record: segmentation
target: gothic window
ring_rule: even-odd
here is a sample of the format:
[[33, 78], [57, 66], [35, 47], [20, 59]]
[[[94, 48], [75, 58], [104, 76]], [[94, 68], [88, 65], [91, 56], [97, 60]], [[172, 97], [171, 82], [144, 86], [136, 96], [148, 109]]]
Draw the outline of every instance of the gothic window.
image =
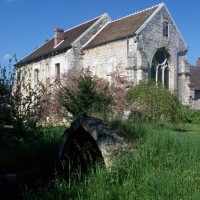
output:
[[170, 71], [168, 63], [169, 55], [163, 47], [162, 49], [158, 50], [155, 54], [153, 58], [153, 62], [151, 67], [150, 76], [151, 74], [151, 79], [155, 81], [157, 83], [162, 83], [168, 90], [169, 88], [169, 83]]
[[168, 37], [169, 33], [169, 25], [168, 21], [164, 21], [163, 24], [163, 36]]

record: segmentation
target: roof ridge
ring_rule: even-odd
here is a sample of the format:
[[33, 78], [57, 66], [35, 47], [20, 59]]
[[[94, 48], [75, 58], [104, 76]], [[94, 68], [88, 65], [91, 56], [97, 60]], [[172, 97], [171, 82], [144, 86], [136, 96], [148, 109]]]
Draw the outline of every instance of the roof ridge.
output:
[[101, 15], [89, 20], [77, 25], [64, 31], [64, 33], [65, 33], [71, 30], [83, 25], [92, 21], [99, 18], [105, 14], [103, 14]]
[[151, 7], [141, 10], [136, 12], [123, 17], [117, 19], [111, 22], [121, 21], [119, 20], [121, 20], [129, 17], [143, 12], [154, 8], [156, 7], [160, 7], [159, 6], [164, 4], [162, 3], [161, 3], [156, 5], [155, 5]]

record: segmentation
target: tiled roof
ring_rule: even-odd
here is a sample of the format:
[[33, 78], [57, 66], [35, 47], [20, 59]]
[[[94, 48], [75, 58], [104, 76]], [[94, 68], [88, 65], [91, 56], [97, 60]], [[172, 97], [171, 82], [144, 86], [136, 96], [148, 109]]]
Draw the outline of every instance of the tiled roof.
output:
[[153, 13], [158, 7], [160, 5], [158, 5], [151, 8], [145, 10], [128, 16], [112, 22], [108, 23], [99, 34], [97, 34], [95, 38], [85, 47], [88, 48], [102, 44], [104, 44], [110, 42], [130, 36], [134, 35], [134, 34], [144, 23]]
[[64, 32], [64, 41], [59, 44], [55, 49], [54, 46], [54, 37], [48, 41], [40, 47], [23, 59], [17, 64], [25, 64], [35, 60], [39, 59], [55, 52], [57, 52], [66, 49], [71, 48], [71, 43], [73, 42], [91, 26], [99, 19], [99, 17], [76, 27], [71, 29]]
[[200, 67], [191, 67], [190, 70], [190, 81], [195, 90], [200, 90]]

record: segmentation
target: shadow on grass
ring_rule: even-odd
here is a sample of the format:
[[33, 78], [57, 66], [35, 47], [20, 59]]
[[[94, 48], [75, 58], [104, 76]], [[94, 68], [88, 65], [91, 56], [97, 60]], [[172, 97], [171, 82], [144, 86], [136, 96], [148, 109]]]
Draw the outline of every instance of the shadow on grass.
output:
[[22, 199], [21, 196], [23, 189], [24, 185], [30, 186], [31, 188], [36, 187], [47, 183], [54, 178], [55, 172], [55, 163], [57, 151], [57, 146], [61, 136], [65, 128], [61, 127], [37, 128], [34, 132], [28, 133], [23, 137], [18, 137], [18, 136], [12, 126], [1, 126], [0, 129], [0, 194], [0, 199]]

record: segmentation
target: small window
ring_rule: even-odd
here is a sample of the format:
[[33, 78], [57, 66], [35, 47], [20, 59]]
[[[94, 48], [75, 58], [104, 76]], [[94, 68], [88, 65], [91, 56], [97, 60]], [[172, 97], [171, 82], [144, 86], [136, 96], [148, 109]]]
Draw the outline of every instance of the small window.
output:
[[55, 75], [56, 81], [59, 81], [60, 79], [60, 63], [57, 63], [55, 66]]
[[38, 84], [39, 79], [38, 78], [39, 74], [39, 70], [37, 69], [35, 69], [34, 72], [34, 85], [37, 86]]
[[169, 33], [169, 25], [168, 21], [164, 21], [163, 24], [163, 36], [168, 37]]

